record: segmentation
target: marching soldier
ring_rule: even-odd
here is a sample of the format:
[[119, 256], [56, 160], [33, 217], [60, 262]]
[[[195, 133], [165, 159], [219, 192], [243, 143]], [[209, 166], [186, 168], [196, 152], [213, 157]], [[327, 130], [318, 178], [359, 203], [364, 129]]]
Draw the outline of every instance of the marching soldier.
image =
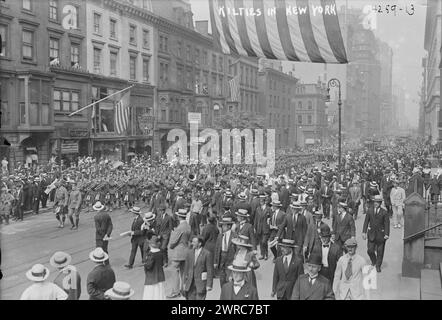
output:
[[55, 184], [56, 186], [56, 190], [54, 200], [54, 205], [56, 216], [56, 218], [59, 222], [59, 228], [63, 228], [66, 217], [67, 206], [69, 198], [67, 190], [64, 185], [65, 184], [61, 181], [60, 181]]
[[[71, 230], [77, 230], [78, 228], [79, 218], [81, 207], [82, 199], [80, 190], [78, 189], [78, 185], [74, 182], [72, 185], [72, 190], [69, 195], [68, 205], [68, 216], [72, 226], [71, 225]], [[75, 214], [75, 224], [73, 217]]]

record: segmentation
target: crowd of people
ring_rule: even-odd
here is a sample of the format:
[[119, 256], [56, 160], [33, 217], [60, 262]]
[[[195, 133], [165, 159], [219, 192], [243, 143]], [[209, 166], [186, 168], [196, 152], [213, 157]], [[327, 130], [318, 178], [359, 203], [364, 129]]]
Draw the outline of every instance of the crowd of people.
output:
[[[190, 300], [203, 300], [213, 287], [214, 278], [219, 278], [222, 300], [259, 300], [255, 270], [259, 269], [262, 262], [271, 259], [274, 264], [272, 296], [282, 300], [315, 299], [364, 299], [362, 280], [366, 265], [381, 273], [385, 246], [390, 235], [390, 218], [395, 229], [403, 227], [404, 198], [414, 190], [432, 201], [438, 201], [442, 180], [440, 172], [432, 176], [421, 143], [411, 141], [407, 145], [394, 147], [381, 151], [353, 150], [345, 149], [340, 168], [326, 161], [318, 164], [319, 155], [312, 152], [294, 153], [285, 152], [277, 156], [275, 173], [263, 176], [255, 174], [254, 165], [172, 165], [166, 161], [135, 157], [129, 164], [84, 158], [66, 169], [53, 165], [37, 172], [26, 182], [25, 172], [16, 172], [2, 178], [2, 217], [13, 214], [17, 220], [23, 220], [23, 210], [31, 208], [36, 215], [40, 204], [45, 208], [48, 198], [53, 204], [59, 226], [63, 228], [67, 216], [73, 229], [78, 229], [80, 212], [95, 211], [96, 244], [89, 258], [98, 265], [88, 274], [86, 286], [90, 299], [127, 299], [134, 294], [129, 283], [118, 281], [109, 262], [108, 245], [113, 229], [111, 211], [122, 208], [135, 215], [130, 231], [126, 233], [131, 239], [131, 253], [126, 268], [132, 270], [138, 249], [144, 265], [145, 281], [143, 300], [184, 297]], [[81, 281], [68, 253], [56, 252], [49, 263], [60, 271], [60, 275], [54, 283], [47, 283], [48, 268], [37, 264], [26, 275], [35, 283], [23, 293], [22, 299], [79, 299], [81, 292]], [[356, 232], [360, 232], [367, 243], [368, 263], [357, 252]], [[166, 292], [164, 269], [168, 265], [172, 270], [170, 292]], [[362, 210], [364, 222], [362, 230], [356, 230], [355, 222]]]

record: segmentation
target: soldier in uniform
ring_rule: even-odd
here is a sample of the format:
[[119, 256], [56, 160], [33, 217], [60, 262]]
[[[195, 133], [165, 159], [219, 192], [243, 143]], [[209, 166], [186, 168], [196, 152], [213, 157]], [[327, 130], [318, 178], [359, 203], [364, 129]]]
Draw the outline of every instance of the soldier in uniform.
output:
[[60, 222], [59, 227], [59, 228], [63, 228], [66, 217], [66, 213], [68, 201], [68, 193], [62, 181], [60, 181], [56, 183], [56, 190], [54, 200], [54, 206], [56, 215], [56, 219]]
[[[68, 208], [68, 216], [72, 226], [71, 225], [71, 230], [76, 230], [78, 229], [79, 217], [81, 208], [82, 198], [81, 193], [79, 189], [77, 184], [74, 182], [72, 185], [72, 190], [69, 195]], [[75, 224], [73, 217], [75, 214]]]

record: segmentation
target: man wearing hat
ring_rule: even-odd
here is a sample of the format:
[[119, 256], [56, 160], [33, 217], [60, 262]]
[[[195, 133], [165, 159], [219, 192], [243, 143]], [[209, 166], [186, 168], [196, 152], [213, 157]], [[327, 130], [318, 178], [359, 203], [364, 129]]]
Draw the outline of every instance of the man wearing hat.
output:
[[252, 225], [254, 225], [256, 217], [257, 212], [257, 208], [260, 206], [260, 202], [259, 193], [257, 189], [252, 189], [250, 192], [252, 198], [250, 202], [251, 212], [251, 217], [250, 221]]
[[352, 182], [348, 192], [347, 203], [348, 203], [353, 215], [354, 219], [357, 220], [357, 216], [358, 214], [361, 197], [361, 188], [357, 182]]
[[179, 208], [180, 209], [186, 208], [186, 204], [187, 202], [185, 198], [184, 199], [185, 193], [181, 190], [179, 190], [176, 195], [175, 203], [173, 208], [173, 212], [178, 212]]
[[214, 188], [215, 189], [215, 193], [214, 191], [211, 201], [211, 206], [212, 214], [218, 217], [220, 217], [222, 213], [222, 200], [223, 196], [221, 190], [221, 186], [218, 184], [216, 184]]
[[356, 233], [355, 221], [351, 215], [346, 210], [348, 206], [345, 202], [345, 198], [338, 201], [338, 215], [334, 218], [332, 226], [333, 231], [332, 233], [334, 242], [342, 248], [346, 240], [351, 238], [355, 239]]
[[105, 299], [112, 300], [130, 300], [130, 299], [134, 294], [136, 292], [132, 289], [128, 283], [121, 281], [117, 281], [113, 284], [112, 288], [107, 290], [104, 295]]
[[234, 210], [234, 212], [238, 212], [239, 209], [245, 210], [247, 213], [249, 217], [251, 223], [253, 223], [254, 219], [254, 218], [252, 215], [252, 208], [250, 204], [247, 200], [247, 197], [245, 193], [243, 192], [238, 195], [238, 198], [233, 208]]
[[[69, 195], [68, 206], [67, 204], [68, 210], [68, 216], [72, 226], [71, 225], [71, 230], [73, 229], [77, 230], [78, 228], [79, 219], [80, 211], [82, 200], [82, 198], [80, 190], [79, 191], [78, 186], [75, 182], [73, 183], [72, 184], [72, 190]], [[75, 224], [74, 222], [73, 215], [75, 215]]]
[[392, 205], [393, 215], [393, 227], [396, 228], [401, 228], [403, 213], [405, 197], [405, 191], [399, 184], [397, 180], [394, 181], [394, 186], [391, 191], [390, 196], [391, 201]]
[[288, 212], [286, 213], [282, 223], [278, 227], [278, 231], [275, 239], [282, 239], [280, 238], [290, 239], [294, 240], [297, 247], [298, 253], [300, 255], [302, 250], [305, 237], [307, 230], [307, 225], [306, 218], [301, 214], [302, 208], [300, 201], [298, 201], [291, 204]]
[[276, 259], [274, 268], [273, 277], [272, 292], [271, 296], [273, 297], [276, 295], [278, 300], [290, 300], [293, 290], [293, 288], [299, 276], [304, 274], [303, 260], [297, 255], [298, 250], [293, 250], [296, 248], [295, 241], [291, 239], [282, 239], [282, 241], [278, 243], [278, 246], [281, 250], [282, 255]]
[[238, 238], [236, 232], [232, 231], [232, 225], [236, 222], [230, 217], [224, 216], [219, 223], [222, 229], [222, 233], [218, 234], [218, 235], [215, 247], [214, 264], [214, 270], [218, 273], [221, 287], [228, 282], [228, 276], [229, 276], [227, 267], [232, 263], [234, 258], [236, 249], [234, 244], [232, 242], [233, 239]]
[[320, 274], [318, 273], [321, 269], [322, 265], [322, 260], [320, 256], [312, 253], [306, 263], [306, 267], [307, 273], [299, 276], [294, 286], [293, 292], [290, 300], [334, 300], [334, 296], [331, 285], [329, 280]]
[[143, 248], [146, 235], [146, 230], [142, 228], [144, 221], [141, 215], [141, 209], [138, 207], [132, 207], [129, 211], [135, 215], [134, 219], [131, 226], [131, 250], [128, 264], [124, 265], [127, 268], [132, 270], [137, 250], [139, 248], [141, 253], [142, 261], [144, 258], [144, 252]]
[[166, 267], [168, 263], [168, 246], [171, 233], [174, 228], [174, 223], [173, 219], [166, 211], [166, 206], [167, 205], [163, 204], [159, 206], [158, 214], [156, 217], [156, 226], [155, 230], [157, 235], [161, 238], [161, 243], [160, 248], [163, 254], [163, 258], [164, 266]]
[[203, 248], [205, 244], [204, 239], [200, 236], [193, 236], [192, 243], [192, 250], [188, 250], [184, 268], [184, 291], [186, 295], [186, 300], [205, 300], [207, 292], [212, 290], [213, 280], [213, 259], [210, 252]]
[[[272, 210], [270, 219], [269, 223], [270, 225], [270, 229], [269, 242], [274, 242], [276, 238], [279, 231], [279, 226], [285, 221], [285, 217], [286, 213], [279, 209], [283, 206], [282, 205], [278, 200], [276, 200], [271, 203], [271, 210]], [[273, 261], [275, 261], [278, 255], [276, 246], [272, 246], [271, 249], [273, 256], [274, 256]]]
[[321, 193], [320, 191], [323, 213], [325, 218], [328, 219], [330, 218], [330, 211], [331, 199], [333, 195], [333, 191], [332, 188], [330, 188], [328, 180], [324, 180], [324, 185], [325, 186], [321, 187]]
[[225, 300], [229, 301], [236, 300], [259, 300], [257, 289], [250, 283], [245, 280], [246, 273], [251, 271], [247, 261], [239, 259], [235, 259], [232, 263], [228, 268], [231, 271], [233, 280], [226, 283], [222, 286], [221, 291], [220, 300]]
[[380, 207], [383, 200], [381, 196], [375, 196], [374, 200], [374, 209], [366, 215], [362, 232], [362, 236], [364, 240], [368, 239], [367, 244], [367, 252], [370, 258], [372, 265], [376, 267], [377, 272], [381, 272], [381, 267], [383, 259], [386, 241], [389, 237], [390, 229], [390, 220], [387, 211]]
[[32, 206], [33, 214], [35, 215], [39, 213], [39, 208], [41, 197], [40, 178], [39, 176], [34, 176], [31, 187], [30, 188], [30, 192], [32, 200]]
[[56, 208], [56, 218], [60, 223], [59, 228], [63, 228], [66, 216], [67, 204], [68, 204], [69, 196], [67, 190], [63, 184], [59, 181], [60, 182], [56, 182], [56, 190], [54, 200], [54, 208]]
[[105, 207], [99, 200], [93, 207], [93, 209], [96, 213], [94, 217], [95, 226], [96, 230], [96, 247], [101, 247], [107, 254], [108, 250], [108, 239], [109, 239], [113, 229], [113, 225], [111, 217], [108, 213], [103, 211]]
[[257, 207], [256, 212], [254, 224], [255, 231], [257, 242], [259, 243], [261, 256], [259, 257], [260, 261], [262, 259], [268, 260], [268, 242], [270, 234], [270, 225], [269, 223], [271, 215], [271, 209], [267, 205], [266, 200], [267, 196], [264, 194], [259, 195], [260, 205]]
[[54, 280], [54, 284], [58, 285], [62, 289], [68, 294], [67, 300], [79, 300], [81, 293], [81, 278], [77, 270], [74, 266], [70, 265], [71, 261], [71, 256], [64, 252], [59, 251], [55, 253], [50, 259], [51, 266], [55, 267], [59, 272], [57, 276]]
[[422, 196], [423, 198], [424, 196], [424, 180], [422, 176], [421, 172], [419, 168], [415, 167], [412, 172], [412, 176], [409, 178], [408, 183], [408, 187], [406, 191], [406, 195], [407, 197], [414, 192], [416, 192]]
[[50, 273], [48, 268], [41, 264], [35, 264], [30, 270], [26, 272], [26, 277], [34, 283], [23, 292], [19, 300], [65, 300], [68, 298], [68, 294], [58, 286], [51, 282], [47, 281]]
[[342, 250], [340, 246], [331, 241], [331, 232], [329, 226], [324, 223], [320, 228], [319, 235], [320, 241], [316, 241], [312, 250], [310, 254], [312, 255], [314, 254], [319, 255], [322, 259], [322, 266], [320, 272], [320, 274], [327, 278], [330, 282], [331, 285], [333, 285], [334, 275], [336, 268], [337, 263], [339, 259], [342, 255]]
[[155, 192], [152, 197], [151, 202], [149, 209], [149, 211], [155, 213], [153, 214], [158, 214], [158, 212], [157, 212], [159, 208], [162, 204], [166, 205], [166, 201], [165, 197], [162, 192], [161, 192], [158, 184], [155, 184], [154, 188], [154, 192]]
[[334, 277], [333, 287], [333, 291], [335, 294], [337, 300], [360, 300], [364, 299], [363, 276], [363, 267], [367, 264], [364, 258], [356, 253], [357, 243], [355, 239], [351, 238], [344, 243], [347, 252], [338, 261]]
[[188, 246], [190, 240], [191, 234], [191, 229], [189, 225], [186, 220], [187, 214], [187, 209], [179, 209], [175, 214], [178, 218], [179, 222], [178, 226], [173, 230], [171, 234], [169, 243], [170, 257], [172, 261], [172, 266], [173, 270], [171, 280], [172, 292], [166, 297], [171, 298], [175, 298], [181, 296], [181, 290], [184, 284], [184, 267]]
[[313, 215], [314, 223], [310, 225], [308, 225], [305, 239], [304, 240], [304, 248], [303, 246], [304, 257], [307, 258], [312, 252], [315, 246], [319, 244], [321, 242], [320, 239], [320, 233], [321, 227], [325, 226], [329, 226], [324, 222], [323, 223], [322, 219], [323, 216], [321, 211], [315, 211]]
[[257, 251], [257, 246], [255, 233], [254, 228], [251, 223], [247, 222], [250, 218], [250, 216], [247, 210], [243, 208], [239, 208], [235, 213], [237, 217], [238, 222], [235, 230], [236, 230], [237, 234], [240, 235], [247, 236], [250, 240], [251, 238], [251, 243], [253, 247], [253, 250]]
[[108, 290], [112, 288], [116, 280], [115, 274], [109, 263], [105, 263], [109, 258], [108, 254], [104, 252], [102, 248], [98, 247], [89, 254], [89, 257], [91, 261], [95, 262], [96, 265], [92, 271], [88, 274], [87, 281], [87, 291], [89, 295], [89, 300], [104, 300], [105, 298], [104, 294]]

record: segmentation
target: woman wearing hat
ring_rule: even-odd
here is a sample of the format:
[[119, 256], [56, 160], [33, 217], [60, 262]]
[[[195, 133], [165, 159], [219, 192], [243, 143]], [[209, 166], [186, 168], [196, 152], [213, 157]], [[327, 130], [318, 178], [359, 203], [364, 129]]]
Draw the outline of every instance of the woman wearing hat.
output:
[[118, 282], [115, 282], [112, 288], [108, 289], [105, 293], [105, 299], [114, 300], [130, 300], [130, 296], [131, 298], [135, 293], [128, 283], [120, 281], [116, 281]]
[[246, 236], [239, 234], [237, 238], [232, 240], [233, 244], [236, 245], [236, 251], [234, 259], [238, 259], [246, 261], [251, 269], [246, 275], [246, 281], [250, 282], [257, 289], [256, 280], [256, 276], [254, 270], [258, 269], [261, 266], [256, 257], [256, 253], [254, 252], [252, 244], [250, 242], [250, 238]]
[[108, 290], [112, 288], [116, 280], [115, 274], [113, 270], [107, 262], [109, 258], [108, 254], [104, 252], [102, 248], [98, 247], [89, 254], [89, 259], [96, 264], [93, 270], [88, 274], [87, 281], [87, 291], [89, 295], [89, 300], [104, 300], [105, 298], [104, 294]]
[[48, 268], [47, 268], [41, 264], [35, 264], [26, 274], [27, 278], [34, 283], [23, 292], [19, 300], [65, 300], [68, 298], [68, 294], [58, 286], [51, 282], [46, 281], [48, 278], [50, 273]]
[[62, 289], [68, 294], [67, 300], [79, 300], [81, 293], [81, 278], [77, 270], [74, 266], [70, 265], [71, 260], [71, 256], [64, 252], [59, 251], [59, 252], [54, 253], [50, 260], [51, 266], [55, 267], [59, 272], [57, 276], [54, 280], [54, 284], [58, 285]]
[[161, 243], [161, 239], [156, 235], [151, 233], [148, 237], [147, 241], [149, 249], [145, 256], [144, 264], [145, 278], [145, 283], [144, 287], [143, 300], [165, 300], [165, 277], [163, 267], [164, 263], [163, 260], [163, 254], [160, 249]]

